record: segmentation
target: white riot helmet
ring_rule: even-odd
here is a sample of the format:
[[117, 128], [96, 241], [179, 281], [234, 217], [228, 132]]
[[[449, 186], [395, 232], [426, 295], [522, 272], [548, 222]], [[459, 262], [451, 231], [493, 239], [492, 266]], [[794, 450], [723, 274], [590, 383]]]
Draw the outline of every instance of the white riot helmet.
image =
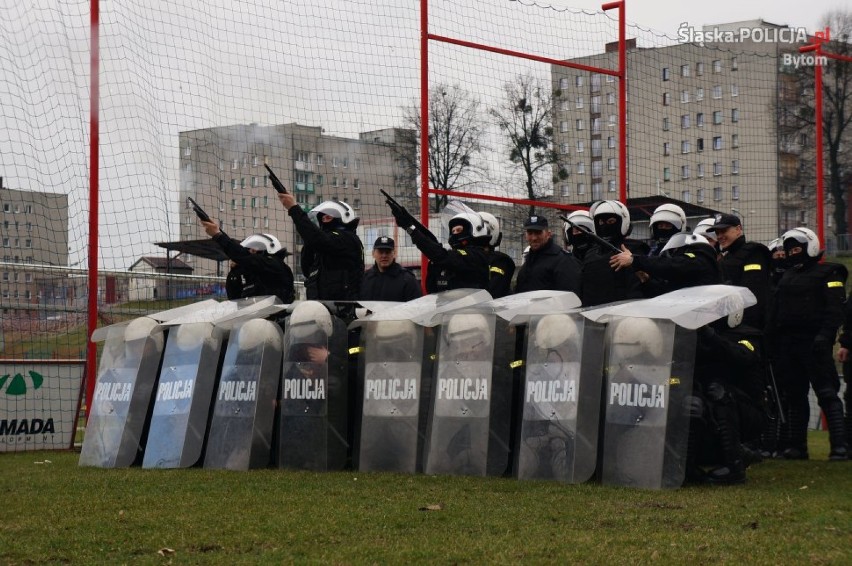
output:
[[452, 314], [445, 330], [445, 340], [459, 351], [464, 352], [490, 347], [492, 339], [489, 322], [485, 315], [473, 313], [467, 314]]
[[142, 339], [151, 337], [159, 351], [162, 347], [163, 341], [163, 335], [162, 330], [155, 332], [154, 331], [158, 324], [157, 321], [149, 317], [140, 317], [131, 321], [124, 329], [125, 352], [129, 356], [133, 354], [141, 355], [142, 349], [137, 350], [135, 344], [139, 343]]
[[329, 200], [321, 203], [313, 208], [308, 214], [316, 225], [322, 226], [319, 217], [320, 214], [330, 216], [338, 220], [341, 225], [351, 230], [356, 228], [359, 221], [359, 217], [349, 204], [338, 200]]
[[644, 355], [656, 359], [662, 355], [664, 346], [662, 333], [657, 323], [653, 319], [629, 317], [623, 319], [618, 322], [612, 334], [612, 351], [619, 361], [629, 361], [634, 360]]
[[715, 223], [715, 218], [707, 218], [702, 220], [697, 224], [693, 230], [693, 234], [699, 235], [704, 237], [709, 240], [715, 241], [716, 239], [714, 231], [708, 231], [709, 227], [713, 226]]
[[241, 242], [242, 247], [259, 251], [264, 251], [271, 255], [276, 253], [282, 249], [281, 243], [276, 237], [269, 234], [255, 234], [248, 237]]
[[619, 219], [620, 223], [619, 230], [622, 237], [629, 235], [631, 228], [629, 211], [625, 205], [617, 200], [606, 200], [604, 201], [598, 201], [592, 204], [589, 213], [595, 222], [595, 229], [598, 233], [597, 222], [598, 217], [604, 215], [614, 215]]
[[779, 237], [774, 239], [767, 244], [768, 249], [773, 253], [777, 251], [784, 251], [783, 242], [782, 238]]
[[242, 324], [238, 329], [237, 338], [238, 349], [242, 351], [255, 349], [271, 339], [275, 334], [273, 327], [274, 323], [264, 319], [251, 319]]
[[577, 343], [580, 335], [579, 329], [576, 321], [568, 314], [552, 314], [541, 317], [535, 325], [533, 336], [535, 346], [540, 349], [551, 350], [558, 348], [567, 342]]
[[324, 305], [317, 301], [304, 301], [297, 304], [290, 315], [288, 329], [290, 343], [326, 343], [333, 332], [333, 324], [332, 315]]
[[375, 322], [375, 338], [381, 348], [396, 348], [404, 352], [410, 356], [415, 354], [414, 349], [416, 345], [417, 337], [417, 327], [414, 322], [407, 320], [387, 320]]
[[595, 233], [594, 222], [588, 211], [582, 210], [578, 210], [571, 213], [566, 217], [571, 223], [565, 222], [563, 224], [563, 232], [566, 242], [571, 243], [571, 224], [588, 229], [590, 233]]
[[173, 340], [178, 349], [182, 351], [191, 351], [201, 346], [206, 339], [212, 335], [212, 323], [188, 323], [179, 325], [174, 333], [174, 338], [170, 338], [170, 342]]
[[469, 242], [480, 243], [488, 241], [489, 238], [488, 229], [485, 222], [481, 216], [474, 212], [458, 213], [450, 219], [448, 223], [451, 233], [455, 226], [460, 225], [464, 228], [460, 234], [450, 234], [448, 241], [452, 247], [463, 246]]
[[677, 249], [683, 247], [696, 244], [704, 244], [709, 246], [711, 245], [706, 237], [697, 234], [679, 233], [672, 236], [660, 252], [672, 252]]
[[789, 248], [793, 245], [793, 241], [805, 247], [806, 254], [811, 258], [818, 258], [820, 254], [820, 244], [819, 239], [813, 231], [804, 227], [799, 227], [786, 231], [781, 237], [782, 243], [789, 256]]
[[499, 246], [502, 238], [502, 234], [500, 231], [499, 221], [493, 214], [486, 212], [479, 212], [479, 214], [486, 226], [487, 231], [490, 237], [489, 242], [490, 246], [495, 247]]
[[649, 227], [652, 229], [657, 222], [667, 222], [673, 225], [678, 231], [682, 231], [686, 225], [686, 216], [684, 211], [680, 206], [673, 204], [667, 203], [657, 207], [654, 211], [650, 218]]

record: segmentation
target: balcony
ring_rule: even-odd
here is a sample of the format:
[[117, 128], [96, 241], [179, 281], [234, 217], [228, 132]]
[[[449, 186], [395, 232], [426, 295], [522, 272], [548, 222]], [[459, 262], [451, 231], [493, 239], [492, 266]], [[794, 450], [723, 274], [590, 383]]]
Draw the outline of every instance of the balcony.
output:
[[295, 183], [294, 187], [296, 192], [303, 192], [311, 194], [315, 193], [315, 183]]
[[296, 160], [294, 163], [294, 169], [298, 171], [310, 172], [314, 172], [314, 165], [309, 162]]

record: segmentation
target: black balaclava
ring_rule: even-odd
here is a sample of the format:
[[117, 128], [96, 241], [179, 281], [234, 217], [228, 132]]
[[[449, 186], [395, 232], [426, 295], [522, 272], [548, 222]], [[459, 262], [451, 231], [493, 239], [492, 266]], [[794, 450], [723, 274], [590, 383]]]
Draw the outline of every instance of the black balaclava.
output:
[[450, 234], [448, 241], [449, 245], [454, 249], [467, 246], [472, 237], [472, 228], [469, 222], [465, 220], [456, 220], [455, 222], [451, 221], [449, 225], [450, 230], [457, 225], [460, 225], [464, 228], [462, 232], [458, 234]]
[[[621, 231], [621, 224], [622, 220], [619, 215], [606, 213], [607, 214], [600, 214], [595, 216], [595, 231], [598, 236], [609, 242], [619, 241], [623, 239]], [[616, 221], [616, 222], [610, 224], [607, 221], [613, 217]]]

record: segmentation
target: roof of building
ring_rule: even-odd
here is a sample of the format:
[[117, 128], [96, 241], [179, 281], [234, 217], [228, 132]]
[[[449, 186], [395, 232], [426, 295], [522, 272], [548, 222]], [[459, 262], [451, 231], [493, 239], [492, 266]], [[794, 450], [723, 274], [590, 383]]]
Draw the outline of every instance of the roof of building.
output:
[[133, 268], [141, 263], [144, 263], [155, 269], [160, 269], [174, 272], [179, 271], [185, 271], [192, 272], [193, 268], [181, 260], [176, 258], [153, 256], [143, 256], [132, 265], [130, 266], [129, 270], [133, 270]]

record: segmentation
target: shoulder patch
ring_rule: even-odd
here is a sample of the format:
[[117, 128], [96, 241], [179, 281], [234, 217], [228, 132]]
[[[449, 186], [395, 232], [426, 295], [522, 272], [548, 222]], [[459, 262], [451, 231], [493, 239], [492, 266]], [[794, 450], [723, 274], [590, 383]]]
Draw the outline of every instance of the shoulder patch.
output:
[[762, 268], [761, 264], [753, 263], [751, 264], [747, 264], [743, 267], [743, 271], [758, 271], [762, 270]]
[[460, 250], [455, 250], [461, 255], [467, 255], [467, 252], [463, 250], [459, 249]]
[[500, 268], [495, 266], [491, 266], [490, 268], [490, 272], [496, 273], [500, 275], [505, 275], [505, 271], [504, 270]]
[[828, 288], [845, 287], [844, 286], [843, 282], [839, 281], [830, 281], [826, 284]]
[[695, 254], [694, 254], [690, 252], [687, 252], [683, 254], [683, 255], [692, 259], [693, 259], [696, 257]]

